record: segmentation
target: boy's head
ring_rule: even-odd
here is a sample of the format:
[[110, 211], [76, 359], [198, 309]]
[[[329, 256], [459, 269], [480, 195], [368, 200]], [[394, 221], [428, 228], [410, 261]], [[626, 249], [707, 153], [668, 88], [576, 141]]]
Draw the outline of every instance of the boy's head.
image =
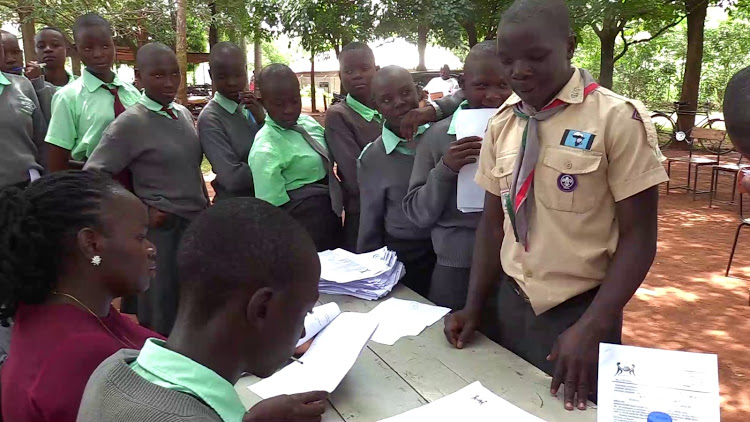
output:
[[136, 72], [141, 86], [145, 91], [146, 95], [153, 100], [165, 106], [171, 103], [175, 97], [180, 84], [181, 75], [176, 55], [168, 46], [160, 43], [149, 43], [140, 48], [137, 53], [136, 64], [137, 68]]
[[746, 67], [735, 74], [727, 85], [724, 96], [723, 107], [724, 116], [727, 132], [732, 142], [738, 151], [745, 157], [750, 159], [750, 67]]
[[502, 16], [498, 30], [497, 51], [500, 58], [504, 77], [516, 94], [527, 104], [539, 110], [548, 104], [567, 83], [573, 72], [570, 63], [574, 53], [575, 41], [571, 30], [569, 12], [563, 0], [516, 0], [513, 4]]
[[377, 70], [373, 52], [367, 44], [358, 42], [353, 42], [343, 47], [339, 56], [340, 70], [339, 74], [343, 88], [356, 99], [361, 102], [370, 103], [372, 96], [371, 88], [372, 80]]
[[115, 58], [115, 47], [109, 22], [97, 14], [91, 13], [77, 17], [74, 24], [73, 32], [76, 48], [81, 59], [87, 69], [97, 76], [110, 74]]
[[220, 42], [213, 46], [209, 58], [209, 73], [212, 79], [215, 89], [225, 97], [231, 100], [240, 103], [239, 93], [247, 89], [248, 87], [247, 67], [245, 54], [236, 44], [229, 42]]
[[449, 66], [446, 64], [441, 68], [440, 73], [440, 75], [443, 80], [447, 80], [450, 79], [451, 75]]
[[284, 129], [289, 129], [296, 125], [301, 113], [301, 98], [299, 82], [296, 75], [288, 66], [281, 64], [271, 64], [263, 69], [260, 74], [258, 79], [261, 95], [261, 100], [271, 119]]
[[23, 53], [20, 47], [17, 37], [11, 33], [0, 29], [0, 39], [3, 45], [5, 58], [2, 64], [2, 71], [9, 73], [20, 75], [23, 73], [24, 65], [24, 60]]
[[499, 59], [496, 53], [496, 41], [490, 40], [475, 45], [471, 50], [465, 61], [464, 70], [459, 81], [468, 102], [470, 108], [499, 108], [512, 93], [511, 89], [504, 79], [499, 63]]
[[372, 86], [373, 96], [377, 110], [383, 115], [389, 127], [391, 129], [400, 127], [402, 117], [409, 111], [418, 107], [420, 97], [415, 84], [409, 72], [404, 68], [397, 66], [387, 66], [377, 71], [373, 79]]
[[236, 198], [217, 203], [195, 219], [184, 235], [176, 258], [180, 277], [180, 300], [176, 327], [190, 328], [198, 326], [223, 331], [233, 341], [215, 346], [220, 359], [239, 359], [240, 369], [262, 377], [269, 376], [293, 355], [297, 341], [303, 336], [305, 316], [317, 302], [320, 265], [315, 246], [304, 228], [285, 212], [263, 201], [252, 198]]
[[39, 31], [34, 37], [36, 54], [39, 62], [45, 64], [50, 69], [57, 69], [64, 68], [65, 61], [67, 57], [67, 52], [68, 44], [64, 35], [58, 28], [46, 27]]

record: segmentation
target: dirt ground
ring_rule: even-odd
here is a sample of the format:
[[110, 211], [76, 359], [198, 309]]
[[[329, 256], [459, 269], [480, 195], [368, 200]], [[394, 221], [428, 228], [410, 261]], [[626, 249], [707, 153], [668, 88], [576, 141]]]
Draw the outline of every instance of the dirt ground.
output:
[[[738, 205], [720, 205], [710, 209], [707, 195], [700, 195], [694, 202], [691, 193], [674, 192], [667, 196], [663, 185], [659, 213], [659, 237], [657, 257], [651, 271], [642, 286], [628, 305], [625, 312], [624, 343], [632, 345], [718, 354], [722, 404], [722, 420], [726, 422], [750, 421], [750, 311], [749, 301], [750, 260], [750, 230], [743, 229], [729, 278], [724, 276], [736, 230], [740, 221]], [[732, 178], [728, 176], [720, 181], [720, 195], [724, 198], [731, 197]], [[683, 185], [687, 170], [683, 164], [673, 168], [672, 180]], [[703, 167], [699, 174], [699, 188], [707, 189], [711, 175], [710, 167]], [[750, 210], [750, 200], [745, 196], [746, 209]], [[728, 157], [726, 162], [736, 162], [736, 158]]]

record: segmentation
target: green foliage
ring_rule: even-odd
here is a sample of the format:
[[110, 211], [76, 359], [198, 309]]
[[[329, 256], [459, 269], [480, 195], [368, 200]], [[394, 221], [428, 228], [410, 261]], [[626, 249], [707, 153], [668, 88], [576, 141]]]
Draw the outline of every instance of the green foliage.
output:
[[261, 44], [262, 56], [262, 64], [264, 67], [270, 64], [275, 63], [280, 63], [288, 65], [290, 63], [290, 59], [280, 51], [276, 47], [273, 43], [269, 42], [264, 42]]

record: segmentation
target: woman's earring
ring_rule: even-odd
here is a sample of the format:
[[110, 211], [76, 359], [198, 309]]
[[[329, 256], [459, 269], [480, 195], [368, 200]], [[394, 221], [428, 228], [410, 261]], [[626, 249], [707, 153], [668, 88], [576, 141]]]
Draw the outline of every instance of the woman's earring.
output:
[[95, 256], [91, 258], [91, 264], [95, 266], [99, 266], [101, 264], [102, 260], [102, 258], [98, 255]]

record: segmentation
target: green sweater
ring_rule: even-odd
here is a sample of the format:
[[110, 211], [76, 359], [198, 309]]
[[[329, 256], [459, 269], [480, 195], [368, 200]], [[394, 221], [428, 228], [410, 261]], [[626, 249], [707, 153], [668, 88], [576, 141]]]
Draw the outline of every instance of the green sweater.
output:
[[77, 418], [79, 422], [222, 422], [221, 418], [208, 406], [198, 399], [190, 395], [161, 387], [151, 383], [131, 369], [129, 365], [137, 359], [139, 351], [123, 349], [107, 359], [94, 371], [86, 386]]

